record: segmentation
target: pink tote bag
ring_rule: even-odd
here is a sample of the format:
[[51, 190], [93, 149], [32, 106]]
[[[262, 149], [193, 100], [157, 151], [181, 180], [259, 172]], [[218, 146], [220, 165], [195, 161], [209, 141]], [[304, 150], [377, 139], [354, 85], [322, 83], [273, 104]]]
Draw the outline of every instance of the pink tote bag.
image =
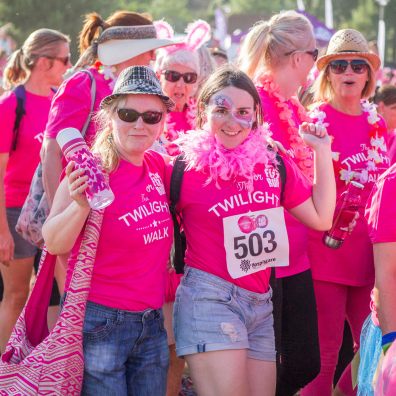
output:
[[71, 396], [80, 395], [83, 378], [84, 364], [82, 345], [82, 332], [87, 300], [103, 215], [103, 210], [99, 211], [92, 210], [87, 221], [68, 292], [61, 312], [53, 330], [49, 333], [47, 323], [47, 312], [52, 288], [56, 258], [44, 250], [41, 260], [39, 272], [31, 294], [13, 330], [5, 351], [0, 360], [0, 396], [66, 395]]

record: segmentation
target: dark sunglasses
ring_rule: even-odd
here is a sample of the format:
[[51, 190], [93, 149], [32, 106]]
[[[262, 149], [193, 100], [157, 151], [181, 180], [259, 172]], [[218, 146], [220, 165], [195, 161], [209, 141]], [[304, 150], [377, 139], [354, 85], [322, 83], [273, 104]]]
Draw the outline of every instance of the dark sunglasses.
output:
[[318, 57], [319, 51], [316, 47], [315, 49], [311, 51], [299, 50], [294, 50], [284, 54], [286, 55], [284, 56], [288, 56], [294, 53], [299, 52], [305, 53], [311, 55], [313, 59], [313, 61], [316, 61]]
[[353, 60], [349, 61], [345, 60], [334, 60], [329, 63], [329, 64], [331, 71], [335, 74], [340, 74], [344, 73], [347, 69], [348, 65], [350, 65], [354, 73], [358, 74], [362, 74], [368, 70], [368, 65], [366, 61], [364, 60]]
[[148, 111], [141, 113], [133, 109], [121, 108], [117, 110], [118, 117], [123, 121], [129, 123], [136, 122], [141, 116], [143, 121], [147, 124], [153, 125], [158, 123], [161, 121], [163, 114], [162, 112], [152, 111]]
[[166, 80], [170, 82], [176, 82], [180, 80], [180, 78], [184, 78], [183, 79], [186, 84], [192, 84], [196, 82], [197, 80], [197, 73], [193, 72], [181, 73], [176, 71], [170, 70], [166, 70], [161, 74], [164, 74]]
[[58, 60], [66, 66], [70, 62], [71, 56], [72, 55], [69, 55], [65, 57], [59, 57], [46, 55], [42, 57], [44, 57], [48, 59]]

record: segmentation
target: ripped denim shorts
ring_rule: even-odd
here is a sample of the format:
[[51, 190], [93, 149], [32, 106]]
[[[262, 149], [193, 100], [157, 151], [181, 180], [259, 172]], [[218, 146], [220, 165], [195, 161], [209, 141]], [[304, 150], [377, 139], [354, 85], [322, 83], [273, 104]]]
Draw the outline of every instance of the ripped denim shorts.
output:
[[180, 356], [210, 351], [236, 349], [247, 349], [248, 357], [259, 360], [270, 361], [275, 361], [275, 348], [271, 297], [272, 293], [271, 289], [265, 293], [255, 293], [239, 287], [219, 277], [191, 267], [186, 267], [185, 273], [177, 290], [174, 311], [174, 330], [176, 341], [176, 353]]

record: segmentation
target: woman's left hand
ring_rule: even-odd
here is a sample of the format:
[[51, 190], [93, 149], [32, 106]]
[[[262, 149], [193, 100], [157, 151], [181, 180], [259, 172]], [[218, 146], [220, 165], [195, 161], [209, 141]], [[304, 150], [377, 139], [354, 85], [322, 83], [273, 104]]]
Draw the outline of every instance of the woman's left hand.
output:
[[327, 146], [331, 147], [331, 140], [329, 136], [325, 127], [324, 126], [316, 125], [313, 123], [309, 123], [305, 122], [300, 125], [299, 129], [299, 133], [305, 143], [314, 150], [315, 150], [321, 147]]

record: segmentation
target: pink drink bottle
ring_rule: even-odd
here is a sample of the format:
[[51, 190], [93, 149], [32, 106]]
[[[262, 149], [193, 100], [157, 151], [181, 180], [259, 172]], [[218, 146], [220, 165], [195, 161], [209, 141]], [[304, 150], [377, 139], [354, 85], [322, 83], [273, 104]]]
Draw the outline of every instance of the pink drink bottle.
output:
[[324, 244], [330, 248], [337, 249], [341, 247], [348, 234], [348, 226], [354, 219], [361, 205], [361, 192], [364, 187], [361, 183], [351, 181], [348, 186], [348, 189], [342, 193], [337, 203], [335, 214], [332, 227], [330, 230], [324, 233], [323, 240]]
[[85, 192], [90, 207], [97, 210], [105, 208], [112, 203], [114, 199], [114, 195], [104, 176], [102, 167], [99, 161], [93, 156], [80, 132], [74, 128], [67, 128], [60, 131], [57, 136], [56, 139], [67, 161], [74, 161], [77, 168], [83, 168], [88, 178], [88, 187]]

